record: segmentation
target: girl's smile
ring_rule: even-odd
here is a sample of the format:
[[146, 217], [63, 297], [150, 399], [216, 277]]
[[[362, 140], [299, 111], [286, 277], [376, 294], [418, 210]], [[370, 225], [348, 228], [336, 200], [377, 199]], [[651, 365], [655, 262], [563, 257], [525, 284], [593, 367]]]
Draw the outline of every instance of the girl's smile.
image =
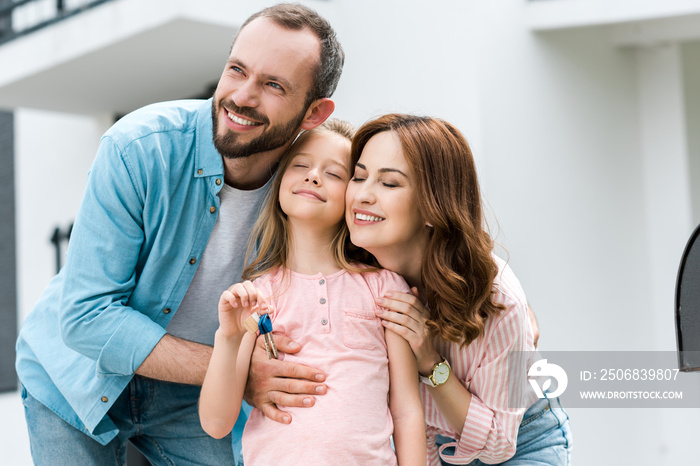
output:
[[291, 222], [298, 220], [335, 227], [343, 219], [345, 207], [345, 192], [349, 177], [349, 151], [350, 143], [346, 138], [334, 133], [323, 131], [301, 135], [303, 139], [293, 146], [290, 160], [282, 176], [279, 198], [280, 206]]

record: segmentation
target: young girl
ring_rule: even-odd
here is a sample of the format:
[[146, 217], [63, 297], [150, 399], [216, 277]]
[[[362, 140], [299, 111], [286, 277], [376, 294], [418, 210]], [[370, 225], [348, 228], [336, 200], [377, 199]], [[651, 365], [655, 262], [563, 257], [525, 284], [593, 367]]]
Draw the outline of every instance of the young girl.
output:
[[[213, 353], [200, 396], [200, 418], [204, 430], [213, 437], [222, 437], [230, 432], [240, 410], [255, 335], [244, 330], [243, 322], [255, 310], [270, 313], [273, 327], [301, 344], [303, 349], [295, 354], [280, 354], [281, 359], [302, 363], [323, 370], [326, 375], [327, 394], [317, 399], [313, 408], [289, 408], [290, 425], [270, 421], [257, 408], [251, 413], [243, 433], [243, 455], [245, 465], [317, 464], [372, 465], [403, 464], [425, 464], [426, 452], [425, 430], [414, 357], [407, 341], [390, 331], [385, 331], [375, 313], [375, 299], [392, 290], [410, 291], [402, 278], [388, 271], [371, 269], [352, 263], [345, 248], [348, 232], [344, 220], [346, 186], [350, 177], [350, 142], [353, 130], [347, 123], [333, 120], [300, 136], [283, 159], [269, 199], [255, 228], [251, 243], [257, 248], [257, 257], [243, 274], [254, 281], [235, 284], [222, 294], [219, 305], [220, 326], [216, 333]], [[396, 454], [390, 445], [393, 433]]]

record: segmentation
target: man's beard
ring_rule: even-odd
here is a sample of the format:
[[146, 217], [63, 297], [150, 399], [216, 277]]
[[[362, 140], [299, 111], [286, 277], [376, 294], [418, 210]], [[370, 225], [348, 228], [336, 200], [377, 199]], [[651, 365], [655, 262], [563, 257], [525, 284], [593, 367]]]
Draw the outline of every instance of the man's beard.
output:
[[[219, 136], [218, 129], [218, 109], [224, 107], [217, 107], [216, 102], [212, 101], [213, 142], [217, 150], [223, 157], [231, 159], [248, 157], [255, 154], [265, 152], [280, 148], [295, 138], [306, 113], [306, 108], [286, 123], [268, 127], [260, 136], [247, 143], [238, 142], [239, 135], [231, 131]], [[248, 107], [239, 107], [229, 100], [226, 107], [241, 116], [246, 116], [266, 125], [270, 122], [267, 117]]]

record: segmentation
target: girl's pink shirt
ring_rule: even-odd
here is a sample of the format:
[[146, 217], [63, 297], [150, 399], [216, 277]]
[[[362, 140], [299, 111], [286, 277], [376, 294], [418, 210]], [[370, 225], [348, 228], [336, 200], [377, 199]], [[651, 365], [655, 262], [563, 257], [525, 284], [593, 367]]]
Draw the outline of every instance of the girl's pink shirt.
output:
[[393, 430], [393, 423], [388, 404], [389, 382], [388, 359], [383, 327], [374, 312], [376, 307], [374, 299], [390, 291], [411, 292], [401, 276], [385, 270], [363, 273], [338, 272], [331, 275], [303, 275], [289, 271], [284, 279], [280, 269], [254, 281], [255, 286], [264, 291], [276, 310], [272, 317], [273, 331], [285, 334], [302, 345], [302, 349], [296, 354], [280, 354], [280, 359], [307, 365], [325, 371], [328, 390], [325, 395], [316, 397], [315, 405], [310, 408], [285, 408], [292, 416], [292, 424], [286, 425], [269, 420], [257, 409], [253, 410], [243, 432], [243, 453], [245, 465], [306, 465], [310, 464], [383, 465], [397, 464], [390, 440]]

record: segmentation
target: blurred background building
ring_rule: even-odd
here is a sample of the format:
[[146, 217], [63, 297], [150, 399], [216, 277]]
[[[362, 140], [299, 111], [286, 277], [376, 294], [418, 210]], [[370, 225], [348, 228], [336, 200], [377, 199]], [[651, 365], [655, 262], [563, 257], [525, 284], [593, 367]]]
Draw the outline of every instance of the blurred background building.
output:
[[[310, 0], [304, 2], [331, 20], [347, 53], [346, 68], [335, 96], [337, 116], [358, 125], [378, 114], [396, 111], [435, 115], [455, 123], [469, 139], [478, 163], [494, 236], [506, 252], [539, 318], [542, 350], [675, 351], [673, 293], [678, 264], [687, 238], [700, 220], [700, 0]], [[13, 366], [15, 331], [55, 272], [66, 246], [65, 237], [78, 209], [87, 174], [101, 135], [119, 116], [151, 102], [212, 95], [237, 28], [252, 13], [274, 2], [262, 0], [0, 0], [0, 216], [0, 275], [0, 465], [31, 465], [27, 434]], [[700, 409], [573, 409], [569, 409], [575, 443], [574, 464], [691, 465], [694, 461]]]

